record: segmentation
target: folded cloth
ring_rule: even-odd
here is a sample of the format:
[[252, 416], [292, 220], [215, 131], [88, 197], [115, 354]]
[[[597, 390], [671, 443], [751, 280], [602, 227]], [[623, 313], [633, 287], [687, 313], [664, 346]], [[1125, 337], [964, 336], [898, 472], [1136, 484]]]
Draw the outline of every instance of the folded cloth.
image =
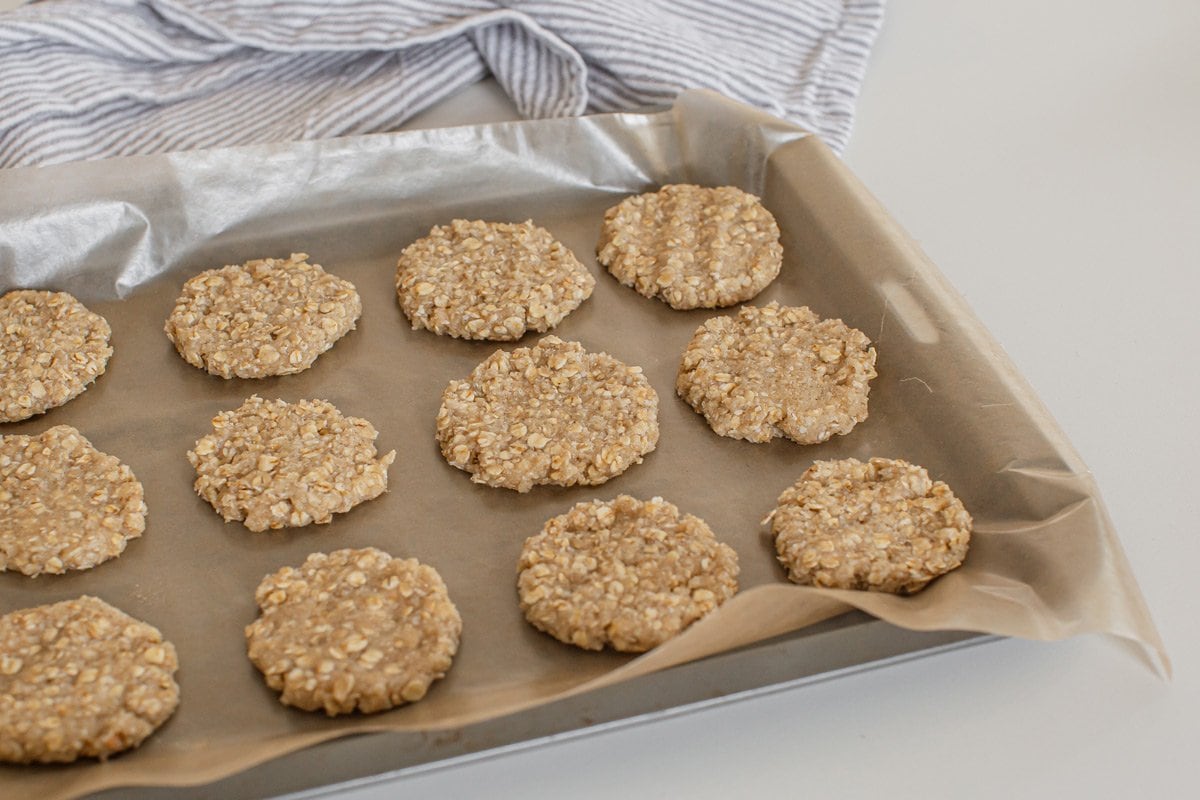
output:
[[883, 0], [561, 0], [552, 3], [529, 0], [277, 0], [50, 0], [0, 14], [0, 167], [58, 163], [74, 160], [238, 144], [316, 138], [392, 130], [414, 114], [491, 73], [525, 117], [537, 118], [667, 105], [682, 88], [710, 88], [806, 126], [840, 151], [850, 134], [856, 96], [883, 13]]

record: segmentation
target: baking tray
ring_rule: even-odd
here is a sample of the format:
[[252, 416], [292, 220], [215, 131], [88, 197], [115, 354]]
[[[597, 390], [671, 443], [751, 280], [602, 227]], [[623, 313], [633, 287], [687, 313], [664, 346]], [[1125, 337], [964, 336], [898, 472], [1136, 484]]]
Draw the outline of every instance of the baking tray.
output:
[[[182, 704], [174, 718], [138, 750], [102, 764], [0, 768], [0, 790], [53, 798], [104, 790], [121, 797], [189, 785], [195, 795], [256, 796], [416, 765], [872, 664], [976, 640], [978, 633], [1051, 638], [1098, 630], [1131, 639], [1161, 656], [1161, 646], [1087, 470], [1007, 359], [936, 270], [828, 149], [801, 129], [706, 92], [692, 92], [668, 112], [501, 124], [125, 159], [0, 172], [0, 286], [70, 290], [112, 322], [115, 353], [107, 372], [83, 396], [43, 417], [3, 427], [2, 433], [30, 433], [68, 422], [131, 466], [147, 488], [148, 529], [120, 559], [84, 573], [36, 578], [0, 573], [0, 611], [91, 593], [157, 626], [180, 649]], [[538, 488], [526, 495], [476, 485], [439, 456], [432, 429], [441, 391], [500, 345], [452, 340], [409, 328], [394, 299], [394, 263], [401, 249], [431, 227], [456, 217], [537, 221], [575, 251], [597, 278], [596, 293], [553, 332], [642, 367], [660, 395], [661, 443], [645, 462], [601, 487]], [[717, 437], [672, 391], [679, 356], [695, 328], [718, 311], [677, 312], [617, 284], [593, 259], [603, 210], [628, 194], [679, 181], [737, 185], [760, 195], [779, 220], [786, 260], [780, 278], [754, 301], [805, 304], [866, 331], [880, 351], [869, 419], [845, 437], [808, 448], [781, 440], [764, 446]], [[316, 551], [370, 545], [438, 567], [464, 617], [464, 642], [451, 673], [420, 703], [385, 714], [330, 719], [280, 706], [245, 657], [241, 628], [256, 616], [252, 593], [260, 577]], [[740, 554], [742, 592], [683, 635], [641, 657], [577, 651], [533, 630], [520, 616], [513, 587], [520, 542], [575, 502], [618, 495], [663, 496], [704, 519]], [[905, 457], [950, 483], [977, 519], [968, 563], [911, 599], [788, 585], [759, 521], [813, 459], [874, 456]], [[259, 535], [221, 519], [191, 492], [192, 471], [183, 455], [219, 411], [236, 407], [251, 393], [291, 400], [318, 396], [376, 425], [381, 452], [398, 449], [388, 494], [322, 526]], [[184, 364], [161, 331], [182, 282], [201, 269], [297, 251], [356, 284], [365, 304], [359, 327], [302, 374], [258, 381], [223, 381]]]
[[98, 800], [203, 800], [216, 797], [231, 800], [287, 795], [280, 800], [304, 800], [333, 797], [346, 788], [379, 783], [432, 768], [450, 767], [478, 758], [542, 746], [584, 735], [703, 710], [717, 704], [729, 703], [970, 646], [998, 641], [998, 637], [966, 632], [913, 632], [872, 618], [860, 612], [850, 612], [804, 631], [675, 667], [511, 715], [452, 729], [426, 732], [390, 732], [333, 740], [290, 754], [213, 783], [192, 787], [111, 789], [92, 795]]

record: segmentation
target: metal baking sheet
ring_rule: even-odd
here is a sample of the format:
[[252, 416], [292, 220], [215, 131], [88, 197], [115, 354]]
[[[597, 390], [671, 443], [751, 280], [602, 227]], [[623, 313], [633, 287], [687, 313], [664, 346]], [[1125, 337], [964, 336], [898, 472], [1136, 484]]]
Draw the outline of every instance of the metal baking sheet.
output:
[[[115, 160], [0, 173], [0, 286], [70, 290], [112, 323], [115, 353], [106, 374], [80, 398], [42, 417], [2, 428], [2, 433], [31, 433], [66, 422], [130, 465], [145, 485], [150, 513], [147, 531], [120, 559], [84, 573], [36, 578], [0, 573], [0, 611], [92, 593], [159, 627], [180, 650], [182, 703], [176, 716], [138, 750], [98, 765], [0, 768], [0, 786], [53, 799], [128, 786], [204, 786], [225, 796], [271, 793], [417, 764], [884, 660], [969, 639], [972, 632], [1052, 638], [1088, 631], [1106, 631], [1162, 650], [1088, 472], [1022, 380], [954, 292], [827, 148], [804, 131], [708, 93], [688, 93], [670, 112], [480, 126]], [[449, 339], [410, 329], [394, 299], [395, 258], [407, 243], [455, 217], [538, 222], [571, 248], [597, 277], [596, 293], [553, 332], [642, 367], [660, 395], [661, 443], [642, 463], [601, 487], [538, 488], [526, 495], [476, 485], [440, 458], [432, 425], [442, 389], [501, 345]], [[672, 391], [679, 356], [695, 328], [718, 311], [677, 312], [617, 284], [593, 259], [603, 210], [629, 194], [680, 181], [737, 185], [760, 195], [779, 220], [786, 257], [782, 274], [755, 302], [803, 304], [865, 330], [880, 353], [869, 419], [847, 436], [807, 448], [782, 440], [762, 446], [718, 437]], [[463, 645], [450, 674], [420, 703], [385, 714], [331, 719], [282, 707], [245, 657], [242, 627], [255, 617], [253, 590], [262, 576], [316, 551], [368, 545], [428, 562], [441, 572], [464, 618]], [[742, 592], [677, 639], [639, 658], [572, 649], [530, 628], [520, 616], [513, 584], [521, 542], [575, 502], [623, 494], [665, 497], [704, 519], [740, 554]], [[905, 457], [952, 484], [978, 524], [966, 565], [911, 599], [788, 585], [759, 522], [782, 492], [815, 458]], [[184, 455], [218, 411], [237, 407], [251, 393], [290, 400], [319, 397], [376, 425], [381, 453], [396, 448], [389, 493], [321, 527], [257, 534], [221, 519], [191, 492], [193, 473]], [[360, 326], [302, 374], [273, 379], [222, 381], [182, 362], [161, 330], [183, 280], [205, 268], [299, 251], [357, 285], [365, 306]], [[320, 768], [323, 753], [338, 753], [344, 772]], [[294, 754], [324, 741], [311, 759]]]

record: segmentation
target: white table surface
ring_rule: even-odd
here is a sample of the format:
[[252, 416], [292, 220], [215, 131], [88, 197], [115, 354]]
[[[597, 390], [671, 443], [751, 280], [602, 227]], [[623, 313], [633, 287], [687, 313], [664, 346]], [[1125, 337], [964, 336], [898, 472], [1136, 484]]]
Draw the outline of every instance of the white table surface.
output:
[[[1182, 0], [1045, 2], [1041, 0], [891, 0], [883, 31], [873, 54], [846, 160], [963, 294], [1033, 386], [1091, 467], [1175, 665], [1175, 678], [1165, 683], [1129, 648], [1096, 636], [1052, 644], [1007, 640], [661, 720], [438, 769], [337, 793], [348, 800], [413, 797], [651, 797], [850, 796], [1011, 798], [1192, 796], [1200, 731], [1200, 685], [1195, 572], [1200, 565], [1200, 510], [1192, 463], [1200, 447], [1200, 383], [1193, 307], [1200, 288], [1200, 1]], [[485, 82], [412, 121], [421, 126], [515, 118], [515, 113], [493, 84]]]

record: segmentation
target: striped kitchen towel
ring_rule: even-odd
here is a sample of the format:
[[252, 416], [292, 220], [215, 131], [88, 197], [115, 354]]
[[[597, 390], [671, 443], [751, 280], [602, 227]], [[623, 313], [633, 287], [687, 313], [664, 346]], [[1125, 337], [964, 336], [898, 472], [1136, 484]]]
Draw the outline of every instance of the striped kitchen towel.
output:
[[812, 129], [839, 151], [849, 137], [857, 93], [883, 13], [883, 0], [454, 0], [49, 0], [0, 14], [0, 167], [61, 163], [74, 160], [238, 144], [303, 139], [392, 130], [414, 114], [487, 75], [493, 74], [523, 116], [536, 118], [667, 105], [682, 88], [710, 88]]

